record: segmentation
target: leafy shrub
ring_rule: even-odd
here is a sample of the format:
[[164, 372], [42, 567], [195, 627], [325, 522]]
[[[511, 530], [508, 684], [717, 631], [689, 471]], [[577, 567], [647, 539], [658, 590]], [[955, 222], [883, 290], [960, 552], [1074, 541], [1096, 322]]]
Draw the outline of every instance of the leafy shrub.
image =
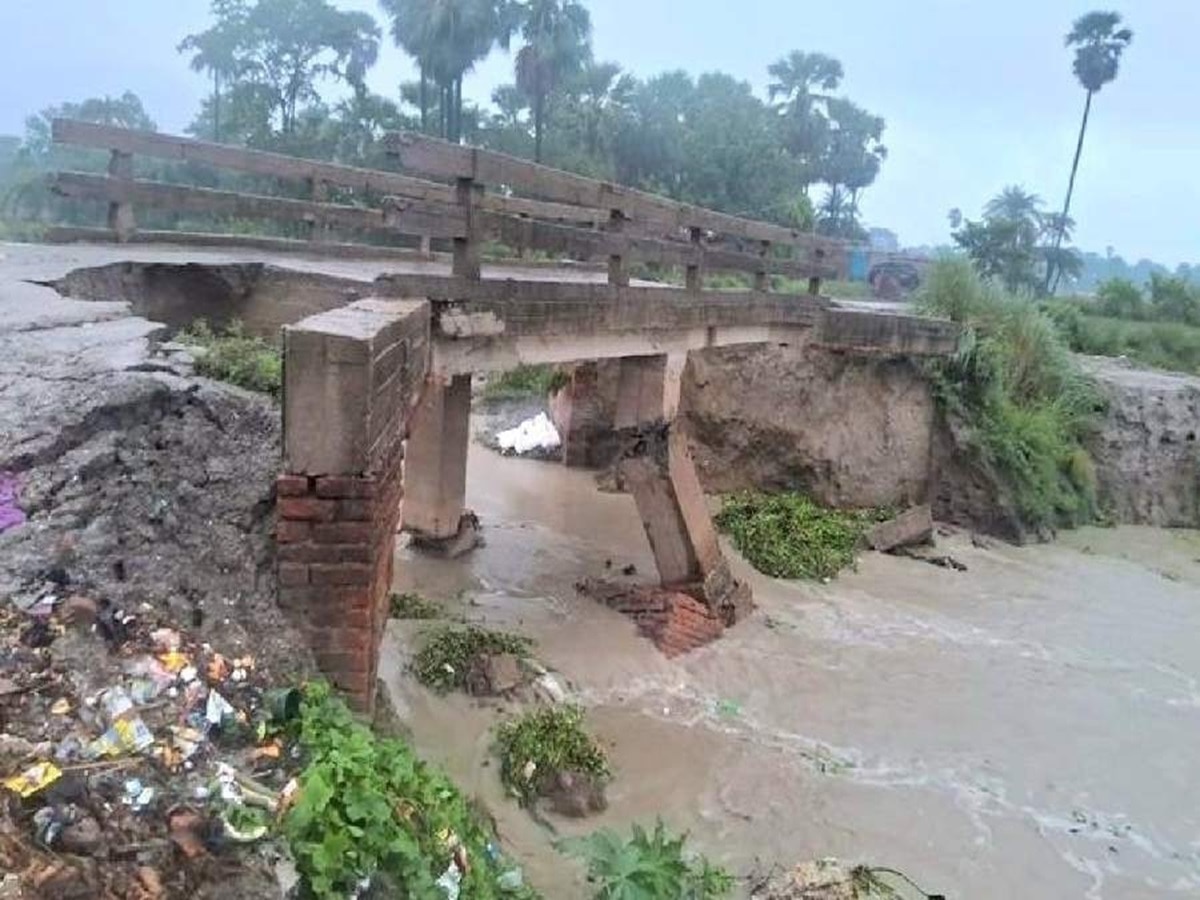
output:
[[282, 361], [280, 349], [257, 337], [247, 334], [242, 323], [234, 321], [224, 331], [214, 332], [205, 320], [199, 320], [177, 335], [177, 341], [200, 349], [196, 356], [195, 370], [198, 374], [234, 384], [244, 388], [278, 397], [282, 389]]
[[627, 841], [611, 830], [601, 830], [585, 838], [563, 842], [564, 850], [587, 861], [589, 881], [595, 885], [594, 900], [638, 900], [642, 898], [669, 898], [681, 900], [717, 900], [730, 894], [735, 882], [725, 870], [711, 864], [702, 854], [689, 859], [685, 852], [686, 836], [671, 837], [660, 820], [652, 833], [635, 824]]
[[442, 692], [464, 687], [474, 662], [486, 656], [507, 653], [526, 658], [531, 650], [532, 642], [524, 637], [503, 632], [492, 631], [475, 626], [458, 627], [446, 626], [432, 631], [427, 637], [424, 645], [414, 658], [413, 670], [419, 681], [429, 687]]
[[853, 565], [860, 540], [868, 526], [889, 517], [884, 510], [845, 511], [822, 507], [806, 496], [795, 493], [772, 494], [750, 491], [726, 498], [716, 520], [718, 527], [729, 533], [736, 547], [756, 569], [774, 577], [823, 579], [832, 577], [845, 567]]
[[299, 725], [299, 740], [306, 756], [297, 802], [286, 814], [282, 824], [306, 892], [320, 900], [336, 900], [355, 895], [359, 881], [382, 871], [399, 885], [402, 897], [426, 900], [444, 900], [446, 893], [436, 882], [452, 863], [456, 843], [465, 850], [469, 865], [462, 877], [461, 894], [464, 898], [535, 897], [532, 891], [504, 892], [498, 887], [499, 865], [487, 849], [493, 837], [480, 825], [466, 799], [446, 776], [417, 758], [408, 745], [396, 740], [381, 740], [358, 721], [324, 684], [306, 687]]
[[1079, 371], [1054, 321], [1030, 301], [1006, 292], [993, 283], [982, 281], [966, 260], [945, 260], [934, 265], [917, 300], [920, 311], [947, 317], [963, 325], [966, 333], [957, 356], [929, 364], [936, 395], [943, 410], [969, 424], [971, 444], [1010, 489], [1019, 514], [1031, 526], [1074, 525], [1095, 517], [1095, 481], [1083, 483], [1091, 467], [1081, 464], [1082, 441], [1094, 422], [1101, 401], [1091, 382]]
[[1124, 356], [1143, 365], [1200, 375], [1200, 328], [1178, 323], [1134, 320], [1095, 315], [1080, 301], [1064, 300], [1048, 304], [1047, 310], [1058, 326], [1061, 334], [1073, 351], [1090, 355], [1113, 357]]
[[566, 373], [551, 365], [520, 365], [515, 368], [490, 378], [483, 391], [483, 399], [490, 401], [496, 401], [546, 397], [566, 384], [568, 377]]
[[582, 710], [573, 706], [552, 706], [529, 711], [515, 719], [502, 723], [497, 730], [497, 747], [501, 760], [501, 779], [522, 801], [530, 801], [539, 795], [541, 786], [557, 774], [566, 772], [590, 777], [600, 782], [606, 781], [611, 775], [606, 755], [584, 728]]
[[442, 618], [443, 610], [439, 604], [426, 598], [416, 592], [405, 592], [403, 593], [392, 593], [389, 598], [390, 614], [392, 618], [411, 620], [426, 620]]

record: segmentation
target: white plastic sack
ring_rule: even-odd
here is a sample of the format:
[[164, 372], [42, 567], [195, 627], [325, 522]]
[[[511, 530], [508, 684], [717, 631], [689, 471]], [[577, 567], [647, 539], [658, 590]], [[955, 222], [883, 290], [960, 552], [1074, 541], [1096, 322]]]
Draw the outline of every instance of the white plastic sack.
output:
[[544, 412], [522, 422], [514, 428], [499, 432], [496, 438], [502, 451], [522, 455], [536, 449], [551, 450], [561, 446], [561, 439], [555, 427]]

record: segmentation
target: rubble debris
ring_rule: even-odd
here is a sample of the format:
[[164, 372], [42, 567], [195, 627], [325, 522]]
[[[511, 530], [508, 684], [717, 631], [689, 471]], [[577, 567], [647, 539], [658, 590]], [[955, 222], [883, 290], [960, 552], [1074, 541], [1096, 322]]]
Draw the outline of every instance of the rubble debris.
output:
[[882, 552], [889, 552], [898, 548], [931, 543], [934, 531], [934, 526], [930, 505], [924, 504], [911, 508], [888, 520], [874, 525], [865, 532], [864, 541], [870, 549]]

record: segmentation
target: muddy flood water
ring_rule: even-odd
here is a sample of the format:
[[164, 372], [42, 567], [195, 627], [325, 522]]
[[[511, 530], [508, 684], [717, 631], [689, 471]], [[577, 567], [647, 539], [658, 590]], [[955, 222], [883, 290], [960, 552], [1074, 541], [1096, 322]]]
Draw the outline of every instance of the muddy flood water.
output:
[[[669, 662], [621, 616], [575, 594], [575, 581], [632, 563], [643, 580], [653, 580], [654, 566], [631, 497], [598, 493], [592, 474], [545, 463], [503, 458], [476, 445], [470, 459], [468, 501], [485, 523], [487, 544], [463, 561], [441, 561], [399, 550], [397, 589], [415, 588], [471, 619], [521, 631], [538, 640], [538, 656], [572, 681], [615, 765], [608, 812], [582, 822], [554, 819], [560, 836], [662, 818], [739, 876], [816, 857], [833, 856], [901, 869], [928, 891], [962, 899], [1200, 897], [1200, 533], [1131, 528], [1083, 529], [1044, 547], [973, 546], [968, 535], [939, 538], [941, 547], [969, 566], [967, 573], [944, 570], [913, 560], [871, 554], [829, 585], [777, 581], [757, 574], [730, 551], [736, 573], [753, 587], [759, 610], [717, 643]], [[489, 754], [490, 732], [504, 709], [459, 696], [437, 697], [418, 687], [404, 670], [417, 623], [389, 624], [383, 678], [420, 751], [487, 804], [528, 879], [553, 900], [587, 896], [580, 869], [553, 850], [553, 836], [505, 797]]]

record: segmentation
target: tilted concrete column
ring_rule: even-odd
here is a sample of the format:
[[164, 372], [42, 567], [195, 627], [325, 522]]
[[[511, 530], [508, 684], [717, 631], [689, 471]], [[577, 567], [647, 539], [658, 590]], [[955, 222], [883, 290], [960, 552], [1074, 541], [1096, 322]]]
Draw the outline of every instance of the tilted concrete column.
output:
[[304, 631], [319, 667], [359, 710], [369, 711], [374, 703], [379, 651], [391, 585], [395, 535], [402, 493], [403, 442], [411, 408], [425, 379], [428, 362], [430, 315], [425, 301], [388, 301], [369, 299], [311, 317], [284, 329], [284, 471], [277, 480], [276, 553], [279, 603]]
[[432, 377], [427, 380], [410, 424], [404, 471], [405, 496], [402, 519], [404, 529], [412, 534], [418, 546], [457, 556], [474, 546], [474, 517], [465, 511], [466, 473], [470, 434], [471, 376], [458, 374], [446, 382]]
[[678, 405], [680, 379], [686, 358], [672, 359], [661, 356], [623, 359], [616, 418], [623, 449], [618, 471], [623, 483], [632, 493], [654, 554], [662, 585], [698, 598], [730, 625], [752, 607], [748, 589], [734, 581], [720, 547], [684, 432], [670, 424]]

